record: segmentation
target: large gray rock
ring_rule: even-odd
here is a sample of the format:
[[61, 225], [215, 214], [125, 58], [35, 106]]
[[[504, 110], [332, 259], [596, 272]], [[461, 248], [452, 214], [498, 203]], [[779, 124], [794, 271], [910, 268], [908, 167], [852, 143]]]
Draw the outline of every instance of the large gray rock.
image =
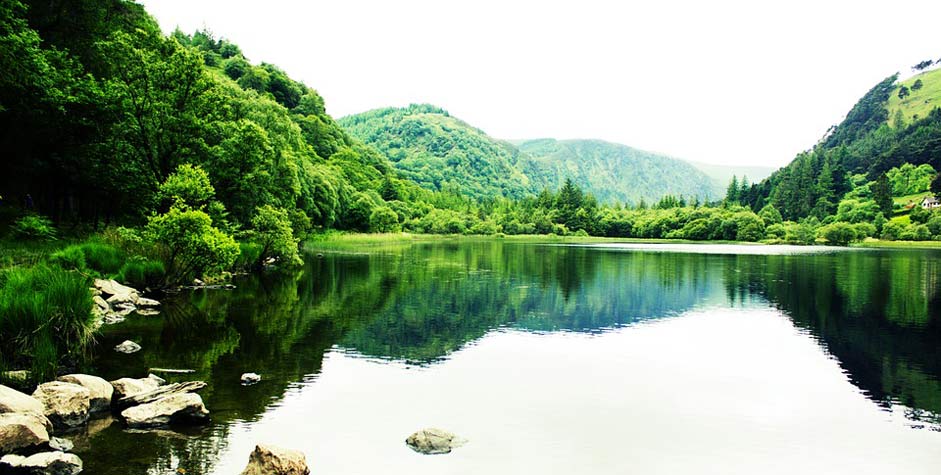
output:
[[51, 428], [51, 424], [46, 417], [32, 412], [26, 413], [8, 413], [0, 414], [0, 453], [7, 453], [48, 443], [50, 439], [48, 432]]
[[166, 426], [171, 423], [201, 423], [208, 422], [209, 411], [206, 409], [200, 396], [194, 393], [184, 393], [180, 394], [173, 394], [150, 403], [137, 405], [124, 410], [121, 413], [130, 428], [142, 428]]
[[205, 387], [207, 383], [200, 381], [188, 381], [186, 382], [174, 383], [162, 386], [150, 391], [129, 396], [114, 401], [114, 405], [123, 410], [125, 408], [138, 405], [151, 403], [175, 394], [183, 394], [197, 391]]
[[125, 341], [119, 344], [114, 347], [115, 351], [126, 354], [134, 353], [141, 350], [141, 346], [134, 342], [129, 340], [125, 340]]
[[136, 379], [132, 378], [123, 378], [109, 382], [114, 389], [113, 399], [119, 399], [151, 391], [155, 390], [166, 381], [158, 377], [152, 375], [148, 377]]
[[157, 307], [161, 305], [159, 301], [152, 299], [141, 297], [139, 297], [136, 303], [136, 307]]
[[257, 445], [255, 449], [250, 456], [249, 463], [241, 475], [308, 475], [310, 471], [303, 453], [299, 451], [268, 445]]
[[0, 413], [25, 412], [32, 412], [38, 414], [44, 414], [44, 409], [42, 403], [35, 398], [6, 386], [0, 385]]
[[44, 409], [43, 414], [58, 428], [66, 428], [79, 426], [88, 421], [90, 405], [90, 391], [81, 385], [58, 381], [53, 381], [39, 385], [32, 395], [42, 403]]
[[139, 296], [139, 292], [135, 289], [131, 287], [125, 286], [112, 279], [111, 280], [99, 279], [95, 279], [94, 284], [95, 288], [99, 290], [101, 294], [109, 296], [122, 295], [134, 295], [135, 302]]
[[80, 473], [83, 467], [81, 459], [74, 454], [55, 451], [38, 453], [27, 457], [16, 455], [7, 455], [0, 459], [0, 473], [6, 473], [30, 475], [74, 475]]
[[466, 440], [459, 438], [453, 434], [443, 430], [434, 428], [427, 428], [416, 432], [407, 438], [406, 442], [408, 446], [417, 452], [425, 454], [440, 454], [449, 453], [455, 448], [465, 444]]
[[245, 373], [240, 376], [240, 381], [242, 385], [251, 385], [257, 383], [261, 381], [261, 376], [255, 373]]
[[56, 451], [67, 452], [71, 451], [74, 447], [74, 443], [68, 439], [61, 438], [57, 437], [51, 437], [49, 441], [49, 448]]
[[102, 412], [110, 410], [111, 402], [114, 390], [112, 384], [100, 377], [84, 374], [71, 374], [58, 377], [56, 380], [79, 385], [89, 390], [90, 396], [90, 412]]

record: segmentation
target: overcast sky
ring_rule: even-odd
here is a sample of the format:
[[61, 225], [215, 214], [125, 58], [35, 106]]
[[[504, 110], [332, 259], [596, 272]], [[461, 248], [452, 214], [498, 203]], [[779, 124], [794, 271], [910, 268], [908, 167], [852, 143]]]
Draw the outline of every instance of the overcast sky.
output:
[[941, 16], [941, 0], [901, 2], [800, 0], [780, 1], [654, 1], [634, 2], [568, 1], [328, 1], [144, 0], [147, 9], [168, 33], [177, 27], [188, 33], [203, 27], [238, 44], [251, 62], [272, 62], [320, 92], [331, 115], [338, 117], [375, 108], [421, 102], [435, 104], [498, 138], [599, 138], [690, 160], [721, 164], [782, 166], [816, 142], [831, 124], [838, 123], [859, 97], [879, 81], [924, 59], [941, 58], [941, 41], [935, 24]]

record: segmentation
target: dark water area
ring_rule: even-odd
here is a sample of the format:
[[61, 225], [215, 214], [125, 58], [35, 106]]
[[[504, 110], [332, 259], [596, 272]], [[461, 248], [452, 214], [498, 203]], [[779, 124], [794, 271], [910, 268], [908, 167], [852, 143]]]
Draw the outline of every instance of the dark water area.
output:
[[[198, 379], [209, 383], [201, 393], [213, 419], [208, 427], [145, 432], [127, 431], [119, 421], [95, 421], [86, 432], [70, 435], [90, 474], [229, 474], [240, 473], [255, 443], [271, 443], [305, 451], [314, 474], [370, 473], [936, 473], [941, 457], [941, 252], [709, 245], [562, 245], [508, 242], [494, 239], [414, 243], [356, 252], [325, 252], [323, 258], [308, 256], [302, 271], [238, 278], [236, 290], [198, 290], [166, 301], [160, 316], [135, 316], [106, 328], [88, 372], [110, 378], [146, 376], [150, 368], [187, 368], [195, 374], [166, 375], [170, 381]], [[469, 444], [445, 456], [420, 456], [403, 445], [408, 434], [425, 426], [440, 426], [469, 439]], [[109, 349], [126, 338], [142, 344], [143, 351], [125, 356]], [[246, 371], [262, 374], [262, 383], [241, 387], [238, 377]]]

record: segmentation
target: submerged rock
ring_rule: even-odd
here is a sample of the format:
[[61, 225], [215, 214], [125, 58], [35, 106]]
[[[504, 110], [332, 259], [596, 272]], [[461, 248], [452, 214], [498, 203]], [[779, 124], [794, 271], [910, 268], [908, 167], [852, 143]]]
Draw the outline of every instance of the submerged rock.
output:
[[94, 284], [95, 288], [99, 290], [103, 295], [114, 296], [126, 296], [134, 301], [139, 297], [139, 292], [135, 289], [131, 287], [125, 286], [112, 279], [108, 280], [102, 279], [95, 279]]
[[453, 448], [459, 447], [465, 444], [466, 440], [459, 438], [453, 434], [443, 430], [434, 428], [427, 428], [416, 432], [407, 438], [406, 442], [408, 446], [417, 452], [425, 454], [443, 454], [451, 452]]
[[44, 414], [44, 409], [42, 403], [37, 399], [26, 394], [6, 386], [0, 385], [0, 413], [31, 412], [38, 414]]
[[51, 424], [45, 416], [31, 412], [25, 413], [10, 413], [0, 414], [0, 453], [7, 453], [42, 445], [48, 443], [50, 439], [48, 432], [51, 428]]
[[310, 471], [303, 453], [299, 451], [268, 445], [257, 445], [251, 455], [247, 466], [241, 475], [309, 475]]
[[245, 373], [241, 375], [240, 381], [242, 385], [251, 385], [257, 383], [261, 381], [261, 376], [255, 373]]
[[161, 398], [149, 403], [137, 405], [124, 410], [120, 413], [126, 420], [129, 427], [134, 428], [161, 427], [172, 423], [201, 423], [208, 422], [209, 411], [205, 407], [200, 396], [194, 393], [185, 393], [181, 394], [174, 394]]
[[130, 354], [141, 350], [141, 346], [134, 342], [129, 340], [125, 340], [125, 341], [115, 346], [114, 350], [121, 353]]
[[152, 299], [141, 297], [137, 299], [136, 306], [140, 308], [141, 307], [157, 307], [161, 305], [159, 301]]
[[58, 377], [57, 380], [68, 383], [76, 384], [89, 390], [90, 396], [90, 412], [102, 412], [110, 409], [114, 389], [110, 383], [102, 378], [95, 376], [84, 374], [71, 374]]
[[32, 395], [43, 404], [44, 414], [56, 428], [66, 428], [79, 426], [88, 421], [90, 405], [90, 391], [81, 385], [58, 381], [54, 381], [40, 384]]
[[74, 475], [80, 473], [83, 467], [81, 459], [75, 454], [54, 451], [38, 453], [27, 457], [16, 455], [7, 455], [0, 459], [0, 473], [6, 473], [36, 475]]

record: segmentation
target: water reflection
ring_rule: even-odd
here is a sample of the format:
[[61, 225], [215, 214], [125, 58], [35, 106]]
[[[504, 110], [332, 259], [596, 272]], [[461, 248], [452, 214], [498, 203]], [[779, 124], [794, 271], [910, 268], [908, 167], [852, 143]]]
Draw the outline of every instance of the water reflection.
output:
[[[417, 244], [365, 254], [328, 253], [322, 260], [311, 256], [302, 272], [239, 279], [237, 291], [198, 291], [169, 303], [160, 317], [134, 317], [110, 328], [101, 339], [102, 352], [89, 370], [109, 378], [144, 375], [151, 367], [192, 368], [197, 374], [167, 379], [203, 379], [209, 383], [203, 394], [215, 420], [210, 427], [169, 438], [154, 434], [127, 434], [117, 423], [87, 437], [89, 449], [81, 454], [90, 473], [171, 473], [179, 467], [190, 473], [211, 473], [234, 428], [245, 428], [283, 403], [301, 381], [317, 380], [327, 354], [340, 350], [370, 358], [423, 366], [433, 365], [497, 329], [542, 333], [565, 331], [592, 334], [706, 308], [742, 308], [759, 312], [771, 305], [783, 311], [799, 327], [811, 333], [844, 369], [855, 386], [887, 408], [900, 407], [910, 420], [938, 424], [941, 411], [941, 356], [939, 349], [939, 281], [941, 258], [937, 252], [801, 252], [751, 247], [737, 256], [734, 247], [704, 254], [656, 247], [657, 253], [635, 248], [532, 245], [497, 240]], [[117, 355], [106, 350], [126, 338], [141, 343], [145, 350], [132, 355]], [[240, 387], [238, 375], [250, 371], [265, 375], [260, 385]]]

